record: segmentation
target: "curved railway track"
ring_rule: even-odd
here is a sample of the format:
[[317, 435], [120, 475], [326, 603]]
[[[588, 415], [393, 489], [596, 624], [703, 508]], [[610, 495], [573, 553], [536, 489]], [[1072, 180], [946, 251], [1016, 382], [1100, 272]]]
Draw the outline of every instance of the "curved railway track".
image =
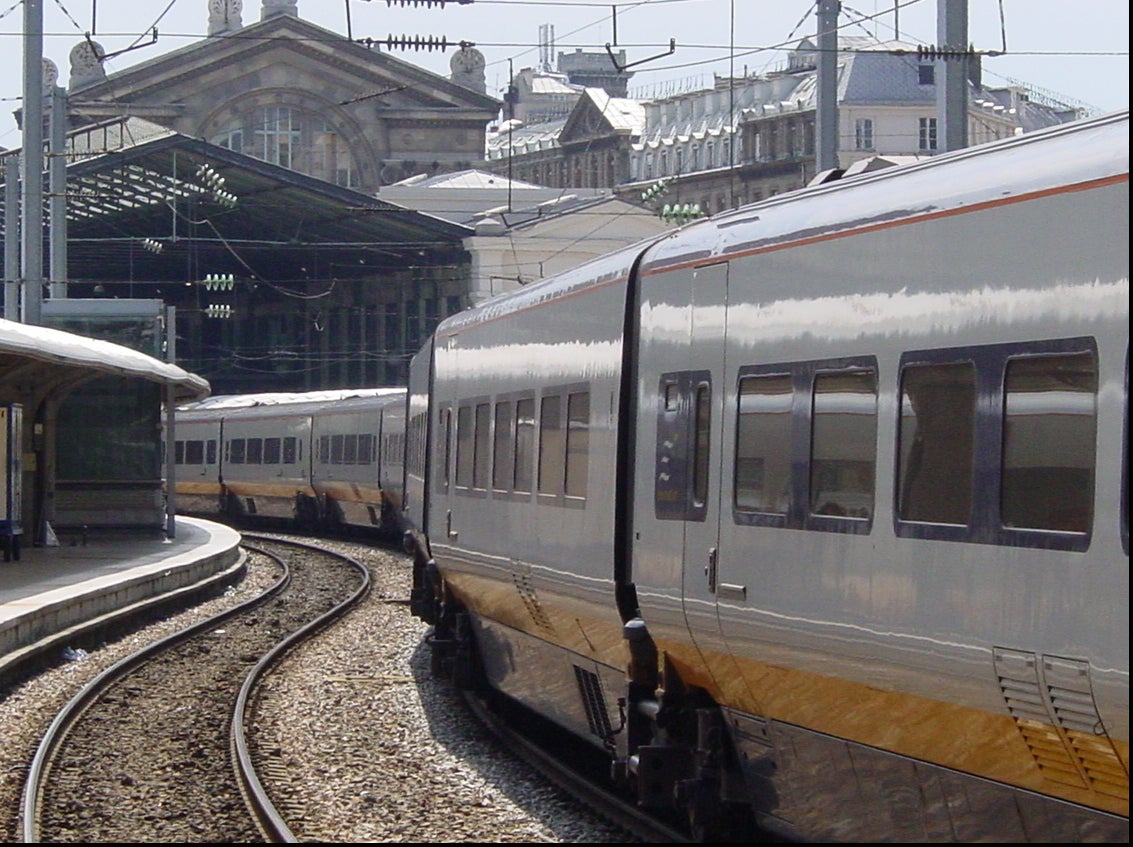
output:
[[[331, 547], [368, 566], [374, 589], [366, 591], [355, 615], [318, 638], [325, 622], [314, 613], [296, 615], [292, 607], [301, 573], [289, 581], [263, 551], [303, 541], [295, 536], [272, 537], [244, 532], [252, 583], [220, 613], [184, 628], [164, 627], [159, 641], [104, 663], [81, 692], [71, 691], [54, 709], [66, 702], [39, 745], [29, 744], [24, 793], [10, 830], [13, 841], [250, 841], [255, 842], [434, 841], [681, 841], [680, 833], [656, 826], [626, 803], [601, 795], [583, 776], [564, 767], [562, 750], [548, 752], [508, 727], [509, 719], [464, 696], [432, 666], [425, 627], [408, 612], [409, 569], [400, 557], [366, 544], [330, 542]], [[315, 574], [316, 591], [342, 580]], [[321, 601], [329, 608], [342, 592]]]
[[29, 769], [22, 810], [23, 841], [112, 842], [137, 841], [295, 841], [276, 806], [287, 806], [289, 780], [275, 766], [268, 788], [256, 770], [271, 764], [271, 751], [259, 750], [248, 738], [257, 682], [287, 650], [310, 637], [366, 596], [370, 586], [368, 570], [346, 556], [299, 543], [245, 535], [246, 549], [279, 560], [283, 576], [260, 596], [156, 642], [111, 666], [84, 687], [54, 719]]
[[504, 714], [497, 712], [487, 700], [470, 691], [466, 691], [463, 698], [474, 716], [514, 755], [536, 769], [539, 773], [594, 813], [646, 843], [686, 843], [691, 841], [688, 833], [667, 824], [644, 812], [625, 797], [603, 787], [604, 779], [571, 753], [579, 746], [568, 739], [552, 742], [559, 734], [555, 731], [521, 729], [527, 724], [523, 718], [516, 719], [514, 713]]

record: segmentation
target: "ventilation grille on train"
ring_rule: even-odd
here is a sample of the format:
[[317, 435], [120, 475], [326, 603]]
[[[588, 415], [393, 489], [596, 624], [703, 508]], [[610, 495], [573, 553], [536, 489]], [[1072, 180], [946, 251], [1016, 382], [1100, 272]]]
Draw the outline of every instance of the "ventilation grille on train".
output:
[[1088, 665], [1086, 661], [1030, 653], [997, 647], [994, 651], [995, 667], [1007, 707], [1043, 775], [1052, 781], [1093, 790], [1100, 794], [1128, 799], [1128, 773], [1105, 730], [1093, 699]]
[[597, 737], [605, 741], [609, 742], [613, 735], [612, 726], [607, 712], [599, 678], [596, 674], [575, 665], [574, 670], [579, 691], [587, 716], [590, 732]]

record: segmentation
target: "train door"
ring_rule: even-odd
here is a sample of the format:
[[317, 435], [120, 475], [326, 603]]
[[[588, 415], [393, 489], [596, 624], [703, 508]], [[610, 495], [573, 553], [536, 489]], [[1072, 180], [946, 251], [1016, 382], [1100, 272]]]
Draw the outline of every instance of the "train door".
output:
[[436, 460], [430, 469], [428, 534], [434, 555], [443, 554], [459, 541], [459, 516], [454, 514], [458, 505], [455, 490], [456, 465], [455, 456], [460, 395], [459, 362], [459, 335], [450, 335], [436, 340], [434, 349], [435, 367], [430, 414], [432, 418], [432, 453]]
[[728, 286], [728, 264], [722, 263], [695, 269], [689, 294], [691, 309], [691, 335], [687, 370], [681, 375], [678, 393], [686, 407], [688, 454], [686, 463], [682, 598], [684, 615], [690, 633], [719, 686], [732, 676], [716, 613], [717, 565], [719, 539], [723, 401], [726, 391], [723, 372], [724, 324]]

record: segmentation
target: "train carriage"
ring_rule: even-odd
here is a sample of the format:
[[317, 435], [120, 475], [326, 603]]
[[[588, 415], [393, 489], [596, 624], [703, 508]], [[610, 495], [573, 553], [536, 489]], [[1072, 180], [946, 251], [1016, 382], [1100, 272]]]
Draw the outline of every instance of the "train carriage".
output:
[[404, 427], [404, 390], [397, 390], [381, 396], [377, 401], [372, 397], [357, 397], [304, 405], [302, 411], [311, 418], [311, 484], [317, 498], [322, 522], [330, 526], [349, 526], [379, 529], [396, 532], [400, 501], [402, 459], [393, 455], [400, 452]]
[[408, 464], [408, 520], [435, 603], [414, 604], [436, 627], [436, 650], [610, 754], [611, 770], [646, 808], [683, 815], [703, 839], [749, 837], [751, 823], [802, 840], [1119, 841], [1128, 840], [1128, 112], [1123, 112], [788, 194], [703, 221], [499, 298], [444, 321], [411, 368], [409, 431], [428, 421]]
[[220, 476], [224, 487], [226, 513], [236, 518], [267, 518], [316, 522], [318, 512], [314, 505], [316, 494], [312, 484], [311, 457], [312, 420], [309, 413], [280, 404], [229, 410], [223, 415]]
[[300, 393], [269, 393], [211, 398], [178, 410], [175, 417], [176, 491], [181, 511], [233, 520], [264, 518], [286, 522], [307, 530], [376, 529], [399, 536], [405, 416], [405, 388], [347, 389]]
[[[615, 576], [609, 567], [619, 525], [614, 486], [592, 468], [611, 469], [618, 459], [623, 319], [628, 280], [640, 249], [630, 248], [605, 261], [563, 274], [551, 298], [537, 286], [498, 303], [455, 316], [435, 337], [429, 405], [434, 435], [428, 508], [433, 522], [444, 520], [441, 530], [428, 535], [436, 562], [460, 564], [445, 570], [445, 589], [471, 612], [478, 639], [507, 648], [482, 652], [492, 680], [505, 692], [531, 705], [600, 748], [606, 744], [624, 674], [621, 618], [614, 603]], [[593, 702], [579, 701], [579, 674], [594, 693]], [[586, 730], [598, 715], [604, 729], [597, 735]], [[410, 524], [422, 524], [411, 508]]]
[[180, 410], [175, 412], [175, 481], [176, 507], [179, 512], [214, 517], [221, 516], [223, 508], [223, 490], [220, 477], [221, 422], [219, 417], [211, 413], [205, 414], [196, 411]]

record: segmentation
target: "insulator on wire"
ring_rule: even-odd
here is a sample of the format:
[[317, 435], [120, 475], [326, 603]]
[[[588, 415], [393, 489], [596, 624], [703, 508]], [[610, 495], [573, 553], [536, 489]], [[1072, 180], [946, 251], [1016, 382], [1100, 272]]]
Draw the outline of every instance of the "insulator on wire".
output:
[[667, 181], [663, 179], [656, 182], [641, 194], [641, 200], [646, 203], [650, 203], [658, 198], [668, 192], [669, 188]]
[[919, 61], [934, 61], [938, 60], [953, 61], [968, 57], [975, 57], [977, 53], [973, 46], [969, 45], [966, 49], [946, 46], [927, 45], [917, 45], [917, 57]]
[[436, 49], [443, 51], [447, 49], [448, 44], [446, 35], [438, 37], [432, 36], [425, 37], [419, 36], [410, 37], [403, 34], [399, 39], [390, 33], [385, 42], [387, 49], [412, 49], [416, 51], [424, 49], [430, 52]]
[[386, 0], [388, 8], [396, 5], [406, 7], [411, 6], [416, 7], [420, 6], [431, 9], [434, 5], [442, 9], [447, 2], [454, 2], [463, 5], [471, 4], [475, 0]]
[[224, 291], [229, 291], [233, 289], [235, 285], [235, 278], [233, 274], [207, 274], [202, 284], [209, 290]]

